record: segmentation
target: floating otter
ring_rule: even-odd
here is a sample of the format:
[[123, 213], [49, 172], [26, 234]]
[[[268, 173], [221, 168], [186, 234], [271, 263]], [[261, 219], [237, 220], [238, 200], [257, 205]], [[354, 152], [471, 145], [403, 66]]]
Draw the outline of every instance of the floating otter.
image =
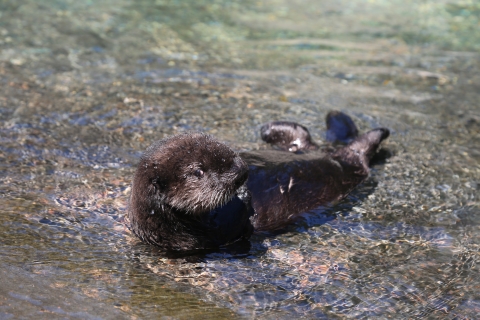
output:
[[203, 133], [186, 133], [170, 137], [153, 143], [142, 156], [134, 177], [128, 212], [131, 230], [143, 241], [163, 248], [168, 251], [179, 251], [217, 248], [244, 239], [248, 239], [254, 231], [272, 231], [284, 227], [300, 214], [344, 198], [353, 188], [366, 179], [369, 173], [369, 162], [381, 142], [389, 136], [389, 130], [384, 128], [375, 129], [360, 136], [351, 118], [341, 112], [333, 111], [327, 115], [327, 138], [332, 141], [350, 141], [347, 145], [325, 152], [318, 151], [319, 146], [313, 142], [307, 128], [292, 122], [273, 122], [265, 124], [261, 129], [261, 138], [274, 146], [278, 150], [261, 150], [238, 154], [211, 136]]

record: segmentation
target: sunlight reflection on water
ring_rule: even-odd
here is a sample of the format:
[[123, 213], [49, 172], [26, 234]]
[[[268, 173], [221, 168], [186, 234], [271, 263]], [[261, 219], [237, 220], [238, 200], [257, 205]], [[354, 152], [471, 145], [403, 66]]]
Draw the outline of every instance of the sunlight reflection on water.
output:
[[[480, 181], [479, 44], [479, 5], [473, 1], [306, 1], [292, 3], [280, 0], [234, 2], [226, 1], [45, 1], [3, 1], [0, 5], [0, 205], [0, 271], [0, 318], [41, 317], [119, 318], [171, 316], [177, 318], [248, 318], [413, 317], [474, 318], [480, 312], [478, 260], [480, 239], [479, 190]], [[351, 114], [362, 131], [378, 126], [388, 126], [393, 132], [385, 146], [394, 156], [373, 168], [371, 177], [343, 202], [305, 215], [281, 234], [253, 236], [249, 252], [219, 252], [197, 257], [167, 258], [155, 248], [138, 243], [123, 225], [132, 175], [141, 152], [154, 140], [188, 130], [208, 131], [239, 151], [263, 148], [258, 135], [259, 124], [274, 119], [292, 120], [307, 125], [317, 142], [323, 140], [325, 114], [335, 108]]]

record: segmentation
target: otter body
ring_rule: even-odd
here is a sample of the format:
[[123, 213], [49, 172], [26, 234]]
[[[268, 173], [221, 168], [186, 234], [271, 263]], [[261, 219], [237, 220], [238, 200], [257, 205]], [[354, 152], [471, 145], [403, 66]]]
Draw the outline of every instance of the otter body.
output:
[[160, 246], [167, 250], [189, 250], [217, 248], [244, 239], [248, 239], [254, 231], [271, 231], [284, 227], [300, 214], [342, 199], [356, 186], [368, 177], [370, 160], [379, 145], [390, 133], [385, 128], [376, 129], [359, 136], [352, 120], [343, 113], [333, 112], [326, 118], [331, 127], [327, 133], [333, 141], [344, 139], [351, 140], [349, 144], [326, 153], [318, 151], [318, 145], [312, 142], [307, 129], [295, 123], [287, 122], [270, 122], [261, 128], [262, 138], [279, 149], [249, 152], [238, 154], [211, 136], [199, 133], [190, 133], [174, 136], [157, 142], [147, 149], [141, 159], [133, 181], [131, 197], [128, 212], [131, 230], [143, 241]]

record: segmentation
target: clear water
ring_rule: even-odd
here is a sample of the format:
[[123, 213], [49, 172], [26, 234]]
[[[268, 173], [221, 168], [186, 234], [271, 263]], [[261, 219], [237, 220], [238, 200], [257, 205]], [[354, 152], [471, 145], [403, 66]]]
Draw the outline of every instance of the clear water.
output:
[[[80, 318], [84, 319], [139, 318], [217, 319], [228, 318], [475, 318], [480, 313], [479, 276], [480, 216], [479, 201], [480, 179], [480, 6], [477, 1], [282, 1], [132, 1], [5, 0], [0, 3], [0, 318]], [[167, 258], [156, 249], [138, 242], [122, 224], [128, 200], [130, 182], [140, 153], [154, 140], [189, 129], [212, 133], [238, 150], [262, 149], [257, 129], [262, 122], [280, 119], [297, 121], [307, 126], [317, 141], [322, 141], [325, 114], [333, 108], [350, 113], [363, 131], [380, 125], [391, 128], [392, 134], [385, 146], [394, 156], [373, 168], [371, 178], [335, 207], [311, 212], [282, 234], [267, 237], [255, 235], [249, 254], [215, 253], [203, 257]]]

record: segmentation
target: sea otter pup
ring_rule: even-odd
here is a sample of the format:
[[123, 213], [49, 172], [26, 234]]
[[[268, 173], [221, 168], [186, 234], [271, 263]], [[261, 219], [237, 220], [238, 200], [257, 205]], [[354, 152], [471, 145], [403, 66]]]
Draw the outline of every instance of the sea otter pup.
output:
[[142, 156], [133, 180], [132, 191], [128, 211], [131, 231], [143, 241], [160, 246], [168, 251], [206, 249], [217, 248], [249, 237], [255, 231], [271, 231], [284, 227], [300, 214], [343, 198], [369, 175], [369, 162], [380, 144], [389, 134], [388, 129], [382, 128], [372, 130], [360, 136], [351, 118], [341, 112], [331, 111], [327, 117], [327, 138], [332, 141], [351, 141], [347, 145], [325, 152], [318, 151], [319, 147], [313, 142], [307, 128], [292, 122], [273, 122], [265, 124], [261, 129], [262, 139], [275, 146], [277, 150], [262, 150], [238, 154], [211, 136], [203, 133], [186, 133], [170, 137], [153, 143]]

